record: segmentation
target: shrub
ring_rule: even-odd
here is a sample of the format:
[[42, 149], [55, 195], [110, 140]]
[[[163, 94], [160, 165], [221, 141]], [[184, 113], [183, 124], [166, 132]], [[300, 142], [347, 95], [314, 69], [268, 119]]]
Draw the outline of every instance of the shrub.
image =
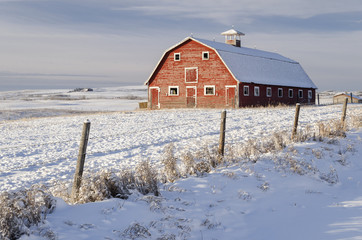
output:
[[53, 211], [55, 207], [55, 200], [49, 194], [44, 191], [45, 187], [40, 185], [34, 185], [29, 189], [12, 192], [4, 192], [0, 194], [0, 233], [1, 239], [18, 239], [21, 235], [29, 233], [29, 228], [34, 225], [36, 225], [45, 219], [47, 214]]
[[132, 190], [137, 190], [142, 194], [147, 194], [152, 193], [158, 197], [159, 193], [157, 175], [156, 171], [150, 167], [148, 160], [137, 164], [135, 172], [128, 170], [123, 170], [118, 173], [110, 170], [105, 170], [94, 173], [88, 173], [87, 176], [83, 177], [80, 189], [78, 194], [74, 201], [72, 201], [69, 188], [70, 183], [66, 184], [57, 184], [51, 191], [54, 196], [60, 197], [69, 203], [83, 203], [100, 201], [111, 198], [116, 198], [127, 199], [132, 194]]
[[169, 144], [165, 147], [162, 162], [164, 166], [164, 173], [167, 181], [172, 182], [173, 182], [179, 178], [180, 176], [177, 165], [177, 159], [174, 154], [174, 146], [171, 142], [171, 144]]
[[186, 152], [186, 153], [182, 155], [181, 160], [184, 166], [183, 176], [184, 175], [192, 175], [196, 173], [195, 165], [196, 165], [194, 156], [189, 152]]
[[149, 161], [144, 161], [139, 163], [136, 167], [136, 175], [135, 173], [136, 184], [137, 190], [141, 193], [145, 195], [151, 193], [152, 193], [156, 196], [159, 196], [159, 189], [158, 185], [157, 172], [150, 166]]

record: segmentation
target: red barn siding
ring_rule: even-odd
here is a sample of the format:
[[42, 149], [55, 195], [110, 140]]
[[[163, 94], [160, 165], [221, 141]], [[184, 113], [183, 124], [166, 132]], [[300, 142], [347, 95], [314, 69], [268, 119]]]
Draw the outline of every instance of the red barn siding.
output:
[[[263, 106], [283, 104], [287, 104], [287, 105], [299, 103], [308, 104], [315, 104], [315, 89], [309, 88], [301, 88], [284, 86], [266, 85], [257, 84], [251, 83], [240, 83], [239, 87], [240, 97], [239, 103], [239, 107], [254, 106]], [[249, 86], [249, 96], [244, 96], [244, 86]], [[259, 96], [254, 96], [254, 88], [259, 86]], [[269, 86], [272, 92], [271, 98], [267, 96], [267, 89]], [[278, 96], [278, 89], [283, 89], [283, 96], [281, 97]], [[288, 94], [289, 89], [293, 89], [293, 96], [291, 99]], [[303, 97], [301, 98], [298, 97], [298, 93], [299, 89], [303, 91]], [[308, 98], [308, 90], [312, 91], [312, 98]]]
[[[187, 87], [196, 87], [196, 106], [204, 108], [213, 107], [225, 107], [227, 99], [226, 96], [226, 86], [233, 85], [233, 86], [237, 85], [237, 82], [230, 73], [215, 51], [197, 42], [189, 40], [178, 46], [167, 53], [165, 55], [155, 71], [149, 82], [149, 87], [160, 87], [159, 99], [161, 108], [174, 108], [187, 107], [188, 103], [186, 96]], [[196, 82], [186, 82], [186, 70], [184, 70], [190, 68], [197, 68], [197, 72], [198, 74]], [[168, 91], [168, 86], [179, 86], [179, 91], [178, 96], [169, 96]], [[215, 86], [215, 95], [204, 95], [204, 86]], [[205, 51], [209, 52], [209, 60], [202, 60], [202, 55]], [[180, 53], [180, 61], [174, 61], [174, 53]], [[193, 78], [193, 74], [189, 73], [189, 77]], [[149, 103], [153, 100], [149, 99]]]

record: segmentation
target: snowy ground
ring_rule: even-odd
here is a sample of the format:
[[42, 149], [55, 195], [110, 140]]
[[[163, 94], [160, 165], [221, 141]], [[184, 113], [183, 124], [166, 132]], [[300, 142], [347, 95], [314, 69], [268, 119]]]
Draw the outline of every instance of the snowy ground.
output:
[[[361, 143], [362, 131], [348, 133], [347, 138], [333, 144], [313, 142], [294, 145], [298, 152], [298, 158], [313, 159], [313, 164], [325, 172], [316, 174], [310, 173], [301, 176], [286, 170], [277, 169], [274, 163], [266, 158], [253, 165], [241, 165], [220, 169], [203, 177], [192, 177], [162, 186], [161, 197], [136, 195], [127, 200], [113, 199], [102, 202], [71, 206], [59, 199], [55, 212], [48, 216], [44, 229], [51, 229], [59, 239], [252, 239], [256, 240], [273, 239], [285, 240], [294, 239], [362, 239], [362, 233], [361, 156], [362, 142]], [[338, 183], [330, 184], [320, 178], [320, 174], [328, 173], [331, 165], [338, 174]], [[312, 153], [312, 149], [320, 150], [324, 156], [319, 159]], [[342, 158], [346, 160], [345, 166], [336, 161]], [[130, 232], [131, 227], [139, 231]], [[23, 239], [33, 239], [25, 236]], [[338, 153], [342, 149], [343, 155]]]
[[[127, 200], [113, 199], [102, 202], [70, 206], [59, 199], [54, 213], [49, 215], [41, 230], [51, 230], [58, 239], [136, 239], [129, 227], [137, 228], [147, 239], [342, 239], [362, 239], [362, 199], [360, 183], [362, 179], [362, 130], [352, 130], [346, 137], [335, 141], [309, 142], [294, 144], [275, 156], [264, 156], [256, 163], [245, 163], [218, 169], [203, 177], [191, 177], [161, 186], [161, 197], [133, 195]], [[91, 120], [91, 128], [85, 168], [90, 172], [110, 168], [133, 168], [140, 161], [149, 159], [152, 165], [160, 169], [163, 148], [170, 143], [175, 143], [177, 157], [188, 151], [194, 152], [206, 145], [213, 146], [218, 144], [221, 110], [204, 110], [120, 111], [135, 109], [141, 100], [133, 100], [132, 107], [126, 108], [120, 107], [124, 100], [114, 103], [119, 94], [120, 88], [113, 95], [110, 91], [87, 93], [69, 93], [71, 98], [77, 95], [78, 100], [57, 100], [49, 96], [49, 91], [32, 99], [22, 100], [13, 93], [1, 93], [0, 110], [8, 110], [6, 117], [2, 113], [0, 121], [0, 191], [14, 190], [42, 182], [50, 185], [57, 180], [69, 181], [73, 178], [83, 121]], [[290, 131], [294, 116], [294, 107], [227, 110], [226, 146], [236, 146], [250, 139], [260, 139], [282, 130]], [[299, 120], [300, 129], [311, 123], [341, 118], [342, 105], [302, 107]], [[300, 174], [294, 173], [278, 162], [287, 158], [293, 158], [307, 163], [317, 170]], [[362, 114], [362, 104], [348, 105], [348, 114]], [[39, 239], [36, 228], [34, 234], [22, 239]], [[141, 99], [146, 96], [146, 91], [139, 89]], [[56, 92], [52, 95], [64, 95], [64, 91]], [[129, 89], [123, 96], [131, 96]], [[35, 116], [49, 116], [45, 118], [31, 118]], [[92, 113], [101, 110], [111, 112]], [[85, 94], [88, 100], [80, 99]], [[65, 107], [67, 101], [73, 105]], [[88, 111], [80, 115], [78, 111]]]
[[74, 92], [74, 89], [48, 90], [28, 90], [18, 91], [0, 92], [0, 120], [10, 120], [37, 117], [67, 115], [72, 115], [86, 112], [115, 111], [135, 110], [138, 106], [138, 102], [146, 101], [147, 97], [147, 89], [143, 86], [129, 86], [131, 87], [108, 88], [97, 88], [90, 92]]

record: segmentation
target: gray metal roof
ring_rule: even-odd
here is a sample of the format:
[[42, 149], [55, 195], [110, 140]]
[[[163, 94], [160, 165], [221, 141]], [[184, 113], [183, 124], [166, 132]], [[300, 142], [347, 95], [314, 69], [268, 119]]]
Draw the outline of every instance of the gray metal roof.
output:
[[293, 60], [276, 53], [241, 47], [236, 47], [228, 44], [212, 41], [195, 38], [192, 38], [195, 40], [214, 49], [219, 55], [237, 80], [241, 82], [271, 85], [277, 85], [294, 87], [313, 88], [317, 88], [316, 86], [305, 72], [299, 63]]
[[150, 80], [161, 61], [168, 52], [183, 43], [189, 40], [193, 40], [202, 44], [215, 50], [231, 73], [237, 81], [247, 83], [296, 87], [307, 88], [312, 88], [316, 89], [317, 87], [305, 72], [299, 63], [293, 60], [276, 53], [243, 47], [236, 47], [228, 44], [212, 41], [190, 37], [188, 37], [179, 43], [166, 50], [145, 84], [147, 84]]

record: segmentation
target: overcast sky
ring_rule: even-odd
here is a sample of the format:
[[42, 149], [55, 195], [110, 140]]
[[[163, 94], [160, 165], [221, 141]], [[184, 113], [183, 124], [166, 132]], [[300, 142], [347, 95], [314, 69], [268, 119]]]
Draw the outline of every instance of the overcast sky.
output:
[[247, 34], [242, 40], [242, 46], [275, 52], [299, 62], [320, 90], [362, 90], [362, 0], [187, 0], [67, 0], [0, 0], [0, 90], [35, 88], [105, 87], [110, 86], [143, 84], [147, 79], [165, 50], [189, 36], [219, 41], [224, 41], [220, 33], [232, 27]]

